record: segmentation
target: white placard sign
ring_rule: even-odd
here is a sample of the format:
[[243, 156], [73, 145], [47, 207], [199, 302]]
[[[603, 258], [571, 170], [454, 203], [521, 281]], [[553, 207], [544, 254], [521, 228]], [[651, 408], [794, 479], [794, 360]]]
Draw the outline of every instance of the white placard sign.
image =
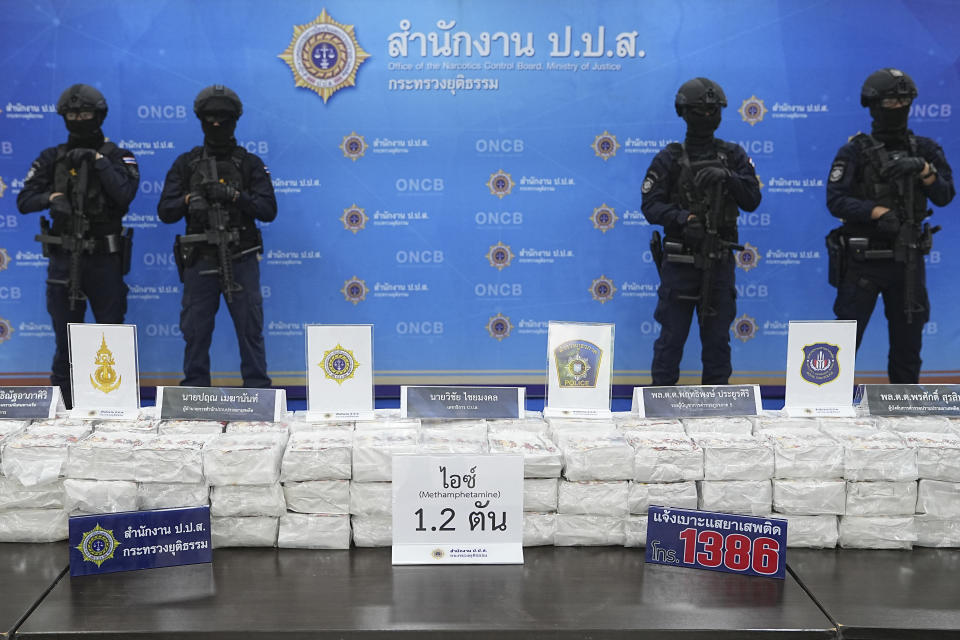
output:
[[308, 325], [306, 329], [307, 387], [307, 421], [372, 419], [374, 415], [373, 358], [373, 325]]
[[611, 416], [611, 388], [613, 364], [614, 325], [602, 323], [578, 323], [550, 321], [548, 325], [548, 373], [547, 399], [544, 417], [564, 417], [607, 418]]
[[123, 419], [134, 419], [139, 413], [139, 374], [136, 325], [69, 323], [68, 328], [68, 337], [73, 399], [72, 416], [80, 418]]
[[523, 457], [519, 455], [488, 455], [394, 455], [392, 463], [393, 515], [392, 525], [393, 545], [392, 552], [393, 564], [521, 564], [523, 560]]
[[852, 402], [854, 383], [856, 348], [856, 321], [849, 320], [831, 321], [790, 321], [788, 327], [788, 345], [785, 399], [785, 410], [790, 417], [809, 416], [855, 416], [855, 411]]

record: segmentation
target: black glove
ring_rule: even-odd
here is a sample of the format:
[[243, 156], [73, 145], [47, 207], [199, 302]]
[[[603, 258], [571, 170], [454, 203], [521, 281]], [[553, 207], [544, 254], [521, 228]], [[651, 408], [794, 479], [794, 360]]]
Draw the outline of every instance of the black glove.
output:
[[725, 181], [732, 175], [730, 170], [722, 167], [710, 166], [702, 169], [698, 171], [694, 178], [694, 183], [697, 189], [703, 191], [709, 187]]
[[235, 188], [225, 183], [217, 182], [206, 187], [206, 194], [209, 201], [223, 204], [235, 202], [239, 196], [239, 191]]
[[209, 204], [202, 194], [195, 192], [191, 192], [188, 204], [188, 214], [191, 216], [202, 216], [206, 215], [209, 208]]
[[61, 194], [50, 201], [49, 211], [52, 217], [55, 218], [64, 217], [72, 215], [72, 208], [69, 200], [66, 196]]
[[884, 177], [888, 179], [896, 179], [915, 174], [920, 174], [924, 169], [926, 162], [923, 158], [907, 156], [890, 161], [884, 168]]
[[702, 221], [698, 218], [693, 218], [684, 225], [682, 232], [683, 245], [690, 249], [696, 250], [700, 248], [705, 238], [705, 229]]
[[892, 238], [898, 235], [901, 225], [899, 214], [896, 210], [890, 210], [876, 220], [878, 233], [883, 236], [888, 238]]
[[80, 147], [69, 150], [66, 154], [66, 156], [71, 165], [71, 166], [78, 167], [85, 161], [93, 162], [97, 153], [95, 150], [87, 148], [78, 148]]

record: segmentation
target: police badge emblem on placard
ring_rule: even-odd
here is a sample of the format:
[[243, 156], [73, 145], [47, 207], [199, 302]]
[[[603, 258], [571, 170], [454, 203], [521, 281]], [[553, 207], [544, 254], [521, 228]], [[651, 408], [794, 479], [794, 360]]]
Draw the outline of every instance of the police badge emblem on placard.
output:
[[335, 92], [345, 87], [355, 86], [357, 72], [361, 64], [370, 56], [361, 47], [355, 36], [353, 26], [339, 23], [332, 19], [324, 9], [318, 18], [306, 24], [294, 26], [293, 38], [285, 51], [278, 56], [288, 64], [294, 75], [296, 87], [305, 87], [317, 93], [326, 103]]
[[587, 387], [592, 388], [596, 387], [598, 374], [603, 356], [603, 351], [595, 344], [581, 340], [574, 340], [565, 343], [554, 349], [555, 360], [560, 387]]
[[610, 416], [610, 409], [613, 368], [614, 324], [604, 323], [550, 322], [548, 324], [548, 343], [547, 398], [543, 414], [548, 417], [578, 417], [592, 419], [602, 419]]

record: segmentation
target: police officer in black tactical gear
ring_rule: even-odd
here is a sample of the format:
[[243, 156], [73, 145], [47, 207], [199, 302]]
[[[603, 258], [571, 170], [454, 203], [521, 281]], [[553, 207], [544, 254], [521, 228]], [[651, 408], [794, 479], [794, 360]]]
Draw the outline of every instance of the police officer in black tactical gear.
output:
[[237, 145], [234, 134], [237, 121], [243, 112], [242, 103], [235, 92], [221, 85], [213, 85], [202, 90], [195, 99], [194, 108], [204, 134], [204, 144], [178, 157], [167, 174], [158, 207], [159, 219], [168, 224], [186, 217], [186, 235], [178, 236], [174, 250], [184, 287], [180, 323], [185, 342], [183, 386], [207, 386], [211, 384], [209, 350], [221, 294], [225, 298], [238, 338], [244, 387], [269, 387], [263, 332], [263, 304], [260, 286], [259, 262], [262, 252], [262, 240], [256, 221], [270, 222], [277, 216], [277, 206], [270, 175], [260, 158]]
[[831, 214], [844, 222], [826, 237], [831, 261], [830, 283], [838, 288], [834, 309], [838, 319], [857, 320], [857, 345], [858, 349], [879, 295], [883, 296], [889, 336], [888, 375], [890, 383], [917, 384], [921, 367], [922, 328], [929, 318], [930, 306], [925, 284], [924, 256], [931, 250], [933, 234], [940, 229], [923, 221], [933, 213], [927, 207], [927, 200], [938, 206], [946, 206], [955, 195], [951, 169], [940, 146], [931, 139], [914, 135], [907, 127], [911, 102], [919, 95], [911, 77], [898, 69], [884, 68], [868, 76], [861, 90], [861, 105], [869, 108], [873, 120], [870, 134], [859, 133], [839, 149], [829, 172], [826, 201]]
[[139, 183], [139, 170], [134, 154], [106, 140], [101, 128], [108, 111], [106, 100], [99, 90], [87, 84], [74, 84], [63, 92], [57, 103], [57, 113], [63, 117], [69, 134], [66, 142], [43, 150], [31, 166], [17, 200], [19, 211], [24, 214], [49, 208], [52, 225], [45, 217], [41, 218], [41, 232], [37, 237], [49, 259], [46, 301], [56, 338], [56, 348], [52, 362], [51, 383], [60, 387], [67, 407], [72, 408], [72, 394], [70, 384], [67, 324], [83, 322], [88, 301], [97, 323], [122, 324], [127, 307], [127, 288], [122, 277], [129, 271], [132, 231], [122, 229], [121, 221], [136, 194]]
[[684, 143], [672, 143], [656, 155], [647, 171], [642, 186], [642, 210], [649, 223], [664, 227], [663, 244], [656, 231], [651, 246], [661, 279], [654, 318], [661, 324], [661, 333], [655, 343], [651, 372], [653, 386], [675, 385], [679, 378], [679, 367], [694, 311], [698, 314], [702, 347], [702, 383], [710, 385], [726, 384], [732, 371], [729, 328], [736, 315], [733, 250], [738, 247], [737, 218], [740, 210], [753, 211], [759, 206], [761, 195], [752, 162], [740, 146], [713, 137], [727, 101], [721, 86], [706, 78], [695, 78], [681, 85], [675, 100], [676, 113], [688, 124]]

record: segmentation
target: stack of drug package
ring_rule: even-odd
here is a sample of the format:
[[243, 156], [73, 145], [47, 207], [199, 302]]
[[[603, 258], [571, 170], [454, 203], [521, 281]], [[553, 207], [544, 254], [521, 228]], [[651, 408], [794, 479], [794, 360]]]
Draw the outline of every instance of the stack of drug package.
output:
[[634, 472], [628, 490], [628, 515], [625, 522], [625, 546], [646, 547], [647, 515], [649, 506], [653, 505], [666, 507], [694, 509], [698, 507], [698, 495], [696, 482], [703, 479], [703, 451], [686, 433], [681, 422], [676, 419], [642, 419], [633, 414], [614, 414], [615, 421], [634, 450]]
[[93, 423], [67, 418], [34, 421], [25, 427], [23, 423], [12, 423], [5, 426], [6, 435], [0, 433], [0, 468], [2, 472], [0, 488], [0, 542], [49, 542], [66, 539], [68, 535], [68, 514], [63, 477], [68, 458], [68, 446], [79, 441], [92, 432]]
[[877, 549], [910, 549], [917, 539], [914, 520], [917, 498], [917, 449], [905, 441], [896, 431], [880, 429], [877, 418], [864, 416], [855, 418], [820, 418], [821, 430], [839, 442], [843, 449], [846, 486], [845, 512], [840, 518], [838, 542], [842, 547]]
[[392, 542], [392, 462], [394, 454], [419, 453], [420, 419], [400, 419], [398, 410], [388, 411], [378, 411], [374, 420], [356, 422], [353, 442], [352, 461], [352, 477], [349, 490], [349, 511], [355, 545], [360, 546], [389, 546]]
[[560, 450], [547, 436], [547, 423], [537, 416], [521, 419], [488, 420], [488, 440], [490, 454], [521, 454], [524, 459], [523, 526], [523, 544], [527, 546], [554, 545], [557, 525], [558, 486], [562, 468], [562, 458]]
[[774, 454], [773, 505], [774, 517], [788, 520], [787, 543], [788, 547], [835, 548], [838, 538], [838, 516], [845, 514], [846, 486], [844, 479], [843, 450], [839, 443], [819, 429], [819, 420], [810, 418], [790, 418], [780, 412], [770, 412], [754, 418], [754, 433], [771, 444]]
[[287, 423], [228, 423], [224, 433], [216, 434], [203, 445], [202, 452], [203, 467], [206, 481], [211, 486], [210, 503], [212, 543], [215, 548], [236, 546], [249, 547], [271, 547], [276, 544], [280, 517], [286, 511], [283, 490], [280, 484], [280, 464], [289, 434]]
[[559, 482], [555, 546], [623, 546], [626, 540], [625, 525], [629, 510], [629, 482], [633, 477], [634, 450], [612, 420], [571, 420], [549, 419], [549, 435], [562, 453], [565, 477]]
[[349, 511], [353, 432], [353, 422], [329, 422], [325, 423], [294, 423], [282, 459], [280, 476], [286, 509], [279, 522], [278, 546], [284, 548], [344, 549], [350, 547], [351, 531]]
[[139, 510], [147, 510], [174, 508], [200, 507], [209, 505], [209, 488], [203, 469], [203, 447], [223, 430], [223, 423], [198, 421], [192, 425], [188, 423], [158, 423], [156, 435], [144, 439], [142, 443], [134, 449]]
[[704, 479], [698, 482], [699, 508], [703, 510], [758, 516], [764, 516], [770, 513], [772, 504], [772, 480], [774, 469], [773, 447], [765, 439], [754, 435], [752, 421], [743, 417], [728, 417], [724, 418], [686, 418], [682, 420], [686, 432], [703, 451], [704, 459]]
[[927, 547], [960, 547], [960, 431], [954, 426], [960, 424], [944, 417], [924, 416], [920, 417], [895, 417], [878, 419], [880, 428], [897, 432], [909, 446], [916, 449], [919, 481], [917, 490], [916, 513], [914, 520], [916, 539], [915, 545]]

